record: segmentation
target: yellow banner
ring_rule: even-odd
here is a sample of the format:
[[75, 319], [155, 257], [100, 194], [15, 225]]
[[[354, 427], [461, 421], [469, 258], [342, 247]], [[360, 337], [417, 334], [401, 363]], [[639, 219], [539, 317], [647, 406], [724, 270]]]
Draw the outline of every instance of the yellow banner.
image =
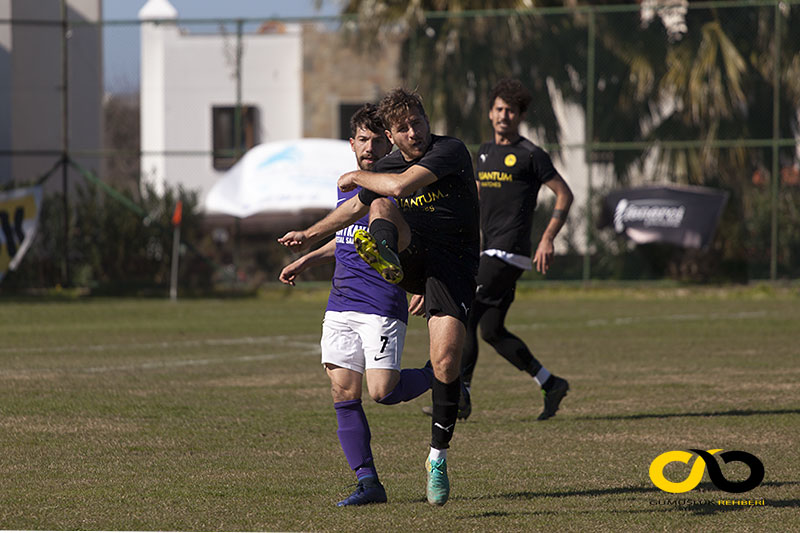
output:
[[42, 193], [40, 186], [21, 189], [17, 189], [0, 193], [0, 280], [8, 270], [15, 270], [32, 243], [37, 232]]

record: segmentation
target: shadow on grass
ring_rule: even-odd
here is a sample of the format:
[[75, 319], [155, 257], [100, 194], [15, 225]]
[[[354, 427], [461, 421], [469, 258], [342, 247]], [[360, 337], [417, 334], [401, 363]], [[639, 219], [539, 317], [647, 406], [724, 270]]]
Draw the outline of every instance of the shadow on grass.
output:
[[[724, 513], [741, 511], [751, 508], [747, 506], [731, 506], [719, 505], [713, 500], [704, 500], [697, 503], [683, 505], [669, 504], [657, 506], [652, 504], [646, 509], [636, 509], [624, 510], [618, 509], [608, 510], [616, 515], [629, 514], [628, 515], [662, 513], [687, 513], [697, 516], [712, 516]], [[528, 512], [516, 512], [490, 511], [457, 517], [461, 519], [477, 519], [529, 515], [543, 516], [548, 515], [564, 515], [559, 511], [545, 511], [540, 510]], [[776, 507], [789, 507], [793, 508], [800, 507], [800, 499], [769, 501], [761, 508]], [[571, 510], [569, 514], [586, 514], [597, 515], [598, 511], [594, 510]]]
[[577, 490], [558, 492], [544, 492], [526, 491], [502, 494], [495, 496], [488, 496], [485, 498], [522, 499], [529, 499], [551, 497], [565, 497], [588, 496], [588, 497], [612, 495], [631, 494], [662, 493], [663, 492], [654, 487], [614, 487], [612, 488]]
[[[495, 499], [499, 498], [511, 500], [521, 499], [577, 497], [592, 497], [614, 495], [637, 494], [654, 494], [660, 497], [678, 497], [680, 496], [666, 493], [654, 487], [630, 486], [632, 487], [614, 487], [582, 490], [554, 491], [527, 491], [481, 496], [473, 499]], [[704, 482], [698, 485], [698, 491], [687, 493], [685, 497], [705, 497], [709, 499], [748, 499], [748, 496], [743, 494], [731, 494], [720, 492], [711, 482]], [[762, 483], [759, 487], [779, 487], [800, 485], [800, 481], [770, 481]], [[798, 500], [785, 500], [790, 503], [781, 504], [775, 499], [775, 506], [795, 506], [791, 503]], [[752, 495], [749, 499], [757, 499]]]
[[462, 520], [469, 519], [482, 519], [487, 518], [491, 519], [504, 517], [525, 516], [542, 516], [550, 514], [558, 514], [557, 512], [551, 511], [532, 511], [528, 512], [520, 511], [509, 512], [503, 511], [488, 511], [461, 516], [457, 518]]
[[[696, 516], [708, 516], [754, 508], [800, 508], [800, 499], [780, 500], [732, 494], [721, 493], [711, 483], [705, 482], [698, 485], [699, 491], [685, 495], [669, 494], [652, 487], [617, 487], [600, 489], [574, 490], [559, 492], [545, 492], [525, 491], [465, 498], [454, 498], [454, 500], [531, 500], [539, 498], [586, 497], [593, 497], [610, 495], [641, 494], [649, 495], [648, 499], [626, 499], [615, 504], [618, 508], [627, 504], [634, 506], [648, 505], [646, 509], [631, 509], [627, 510], [616, 508], [607, 510], [616, 514], [689, 513]], [[558, 515], [562, 512], [549, 510], [513, 511], [490, 510], [458, 516], [458, 520], [477, 519], [490, 519], [507, 517]], [[719, 505], [717, 500], [765, 500], [765, 505]], [[800, 485], [800, 482], [765, 482], [760, 487], [778, 487]], [[597, 514], [597, 509], [588, 509], [581, 511], [569, 511], [578, 514]], [[404, 503], [424, 503], [423, 498]]]
[[768, 504], [774, 507], [790, 507], [795, 508], [800, 507], [800, 500], [796, 499], [790, 500], [783, 500], [769, 501]]
[[791, 414], [800, 414], [800, 409], [774, 409], [772, 410], [741, 410], [719, 411], [692, 413], [648, 413], [625, 415], [593, 416], [575, 417], [574, 420], [628, 420], [651, 419], [677, 418], [690, 417], [715, 417], [738, 416], [780, 415]]

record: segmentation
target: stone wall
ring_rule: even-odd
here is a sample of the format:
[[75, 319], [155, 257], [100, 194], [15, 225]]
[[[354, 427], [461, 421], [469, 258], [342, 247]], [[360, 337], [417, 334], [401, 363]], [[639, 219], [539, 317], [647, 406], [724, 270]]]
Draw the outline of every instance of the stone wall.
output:
[[340, 138], [340, 104], [362, 104], [366, 102], [376, 103], [385, 92], [401, 84], [400, 71], [400, 46], [397, 40], [383, 39], [379, 48], [367, 51], [361, 49], [355, 41], [342, 33], [326, 29], [323, 25], [309, 24], [303, 26], [303, 133], [305, 137]]

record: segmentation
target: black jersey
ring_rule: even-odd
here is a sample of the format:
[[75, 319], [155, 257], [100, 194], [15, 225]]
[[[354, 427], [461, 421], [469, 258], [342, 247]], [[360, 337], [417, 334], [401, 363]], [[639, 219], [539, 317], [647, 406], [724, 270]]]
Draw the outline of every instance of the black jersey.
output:
[[542, 149], [521, 136], [517, 141], [509, 145], [499, 145], [493, 142], [484, 143], [480, 147], [477, 166], [477, 180], [480, 184], [480, 201], [481, 227], [483, 231], [484, 249], [496, 249], [511, 253], [531, 257], [531, 228], [539, 190], [542, 184], [558, 175], [548, 154]]
[[[432, 135], [431, 144], [420, 158], [407, 162], [398, 149], [378, 161], [373, 168], [375, 172], [400, 173], [417, 164], [427, 169], [438, 177], [436, 181], [415, 191], [411, 195], [397, 199], [397, 204], [410, 228], [431, 251], [438, 249], [454, 253], [458, 257], [468, 256], [477, 265], [480, 237], [477, 192], [473, 178], [473, 168], [470, 154], [463, 142], [453, 137]], [[367, 204], [377, 195], [363, 188], [359, 196], [363, 203]]]

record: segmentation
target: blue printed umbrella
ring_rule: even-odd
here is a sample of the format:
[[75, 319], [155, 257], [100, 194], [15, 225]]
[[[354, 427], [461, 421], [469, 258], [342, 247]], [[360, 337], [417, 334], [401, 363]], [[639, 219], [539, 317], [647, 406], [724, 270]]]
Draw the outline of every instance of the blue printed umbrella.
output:
[[219, 213], [244, 218], [258, 213], [295, 212], [305, 209], [332, 209], [336, 207], [337, 194], [336, 189], [337, 180], [344, 173], [357, 168], [355, 156], [348, 141], [341, 140], [308, 138], [296, 140], [265, 143], [252, 148], [212, 187], [206, 197], [204, 206], [208, 213]]

